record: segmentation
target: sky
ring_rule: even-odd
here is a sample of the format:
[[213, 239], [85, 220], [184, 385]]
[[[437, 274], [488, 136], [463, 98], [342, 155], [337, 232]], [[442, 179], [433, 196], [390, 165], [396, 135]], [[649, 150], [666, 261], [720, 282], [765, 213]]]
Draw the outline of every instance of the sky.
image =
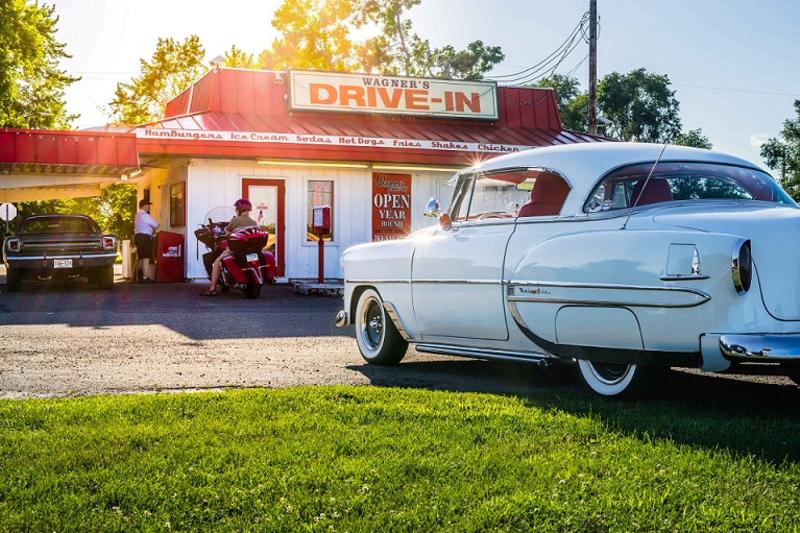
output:
[[[679, 102], [684, 129], [701, 128], [716, 148], [760, 163], [759, 144], [780, 131], [783, 121], [793, 116], [792, 102], [800, 96], [800, 3], [796, 0], [597, 0], [601, 27], [598, 42], [598, 77], [614, 71], [623, 73], [639, 67], [669, 76]], [[60, 18], [57, 35], [72, 56], [61, 64], [68, 72], [84, 78], [66, 91], [68, 110], [81, 115], [76, 124], [80, 128], [102, 125], [108, 120], [103, 108], [112, 98], [116, 83], [138, 74], [139, 58], [150, 58], [158, 37], [184, 38], [195, 33], [201, 38], [209, 60], [224, 53], [232, 44], [256, 55], [270, 44], [276, 33], [269, 22], [280, 0], [228, 0], [224, 2], [200, 0], [50, 0]], [[502, 47], [507, 57], [489, 76], [515, 73], [539, 62], [559, 46], [588, 8], [588, 0], [425, 0], [410, 12], [415, 31], [437, 46], [451, 44], [459, 48], [476, 39]], [[588, 79], [588, 61], [578, 65], [588, 52], [588, 45], [582, 42], [556, 72], [573, 71], [585, 87]]]

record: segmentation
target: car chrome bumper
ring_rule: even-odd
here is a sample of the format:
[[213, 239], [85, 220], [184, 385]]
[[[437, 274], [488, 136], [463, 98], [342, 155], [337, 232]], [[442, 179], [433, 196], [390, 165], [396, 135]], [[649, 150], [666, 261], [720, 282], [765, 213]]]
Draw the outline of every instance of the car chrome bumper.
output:
[[349, 325], [349, 317], [347, 311], [341, 310], [337, 313], [335, 322], [337, 327], [345, 327]]
[[727, 359], [780, 362], [785, 361], [800, 361], [800, 333], [793, 334], [737, 334], [721, 335], [719, 342], [720, 351]]
[[57, 255], [37, 256], [15, 255], [6, 256], [4, 261], [7, 267], [12, 266], [19, 269], [52, 269], [54, 265], [52, 261], [67, 259], [73, 260], [73, 269], [113, 265], [118, 255], [114, 252], [106, 253]]

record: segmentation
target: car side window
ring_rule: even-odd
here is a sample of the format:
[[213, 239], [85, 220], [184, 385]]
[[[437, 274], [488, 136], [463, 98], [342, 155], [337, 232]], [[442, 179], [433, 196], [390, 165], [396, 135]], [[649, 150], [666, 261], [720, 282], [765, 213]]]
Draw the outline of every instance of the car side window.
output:
[[655, 166], [651, 163], [632, 165], [615, 170], [599, 182], [584, 205], [584, 212], [594, 213], [667, 202], [693, 200], [758, 200], [796, 205], [769, 175], [760, 170], [717, 163], [682, 162], [664, 162]]
[[526, 201], [530, 193], [525, 189], [518, 189], [518, 183], [504, 179], [500, 176], [496, 177], [487, 176], [479, 178], [475, 181], [468, 214], [468, 220], [481, 220], [511, 218], [516, 217], [520, 208]]

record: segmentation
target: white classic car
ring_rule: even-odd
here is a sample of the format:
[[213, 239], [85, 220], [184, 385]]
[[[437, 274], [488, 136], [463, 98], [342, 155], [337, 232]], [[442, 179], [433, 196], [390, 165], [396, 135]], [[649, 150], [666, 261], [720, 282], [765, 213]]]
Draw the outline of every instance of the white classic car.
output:
[[405, 239], [350, 247], [342, 256], [346, 304], [337, 317], [337, 326], [355, 325], [357, 344], [365, 361], [376, 364], [397, 364], [412, 343], [422, 352], [547, 364], [552, 357], [575, 360], [584, 382], [596, 393], [609, 396], [636, 392], [659, 367], [692, 367], [721, 372], [740, 361], [781, 363], [786, 374], [798, 381], [800, 357], [800, 209], [771, 176], [748, 161], [713, 151], [652, 144], [602, 143], [536, 149], [496, 158], [458, 173], [451, 181], [453, 192], [448, 210], [440, 214], [433, 198], [425, 214], [438, 217], [439, 224], [417, 231]]

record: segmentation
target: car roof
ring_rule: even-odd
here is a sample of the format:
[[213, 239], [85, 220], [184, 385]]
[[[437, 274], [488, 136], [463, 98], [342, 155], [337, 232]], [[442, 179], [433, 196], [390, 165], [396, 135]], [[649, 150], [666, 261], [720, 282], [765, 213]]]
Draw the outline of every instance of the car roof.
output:
[[509, 168], [541, 167], [556, 171], [565, 177], [569, 183], [571, 190], [561, 212], [565, 216], [573, 215], [581, 211], [584, 203], [601, 177], [616, 168], [633, 164], [654, 162], [664, 148], [660, 161], [703, 162], [718, 163], [749, 167], [764, 171], [761, 167], [747, 160], [717, 151], [673, 145], [645, 143], [607, 142], [605, 143], [586, 143], [537, 148], [496, 157], [474, 166], [469, 170], [488, 172]]
[[39, 218], [79, 218], [93, 222], [93, 220], [89, 216], [81, 214], [66, 214], [52, 213], [43, 214], [29, 215], [23, 218], [23, 221], [31, 220]]

